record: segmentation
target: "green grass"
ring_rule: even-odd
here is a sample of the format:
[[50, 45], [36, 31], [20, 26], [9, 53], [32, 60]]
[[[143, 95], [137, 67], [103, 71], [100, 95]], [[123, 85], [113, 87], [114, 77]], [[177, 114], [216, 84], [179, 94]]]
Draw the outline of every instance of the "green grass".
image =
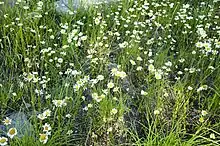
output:
[[[44, 145], [84, 145], [106, 146], [123, 145], [152, 146], [156, 145], [163, 146], [189, 146], [200, 145], [215, 146], [220, 145], [220, 72], [219, 65], [220, 59], [219, 55], [220, 41], [220, 3], [216, 1], [184, 0], [136, 0], [122, 0], [105, 5], [105, 4], [94, 5], [87, 8], [81, 8], [72, 14], [63, 14], [56, 12], [53, 0], [43, 1], [42, 6], [38, 0], [20, 2], [11, 7], [6, 4], [0, 4], [0, 124], [5, 125], [4, 119], [12, 113], [20, 112], [25, 113], [32, 126], [31, 135], [19, 136], [20, 130], [12, 139], [7, 136], [7, 130], [14, 125], [6, 125], [6, 130], [0, 129], [0, 146], [2, 141], [1, 136], [8, 138], [7, 144], [14, 146], [30, 146], [43, 145], [39, 134], [46, 134], [46, 140]], [[42, 130], [45, 123], [50, 124], [51, 130]], [[45, 116], [46, 109], [50, 111], [49, 115]]]

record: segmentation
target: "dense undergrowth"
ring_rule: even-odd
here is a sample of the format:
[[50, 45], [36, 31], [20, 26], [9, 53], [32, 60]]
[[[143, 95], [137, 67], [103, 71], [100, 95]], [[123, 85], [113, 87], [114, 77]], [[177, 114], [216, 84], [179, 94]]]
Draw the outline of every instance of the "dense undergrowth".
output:
[[[220, 71], [219, 67], [220, 31], [220, 2], [216, 0], [129, 0], [121, 0], [107, 4], [103, 3], [97, 4], [87, 8], [82, 8], [64, 13], [57, 13], [52, 0], [43, 1], [33, 0], [18, 0], [12, 8], [5, 2], [0, 2], [0, 119], [5, 128], [0, 128], [0, 145], [8, 144], [13, 146], [59, 145], [95, 145], [99, 146], [116, 145], [178, 145], [188, 146], [195, 145], [220, 145]], [[9, 123], [13, 122], [9, 115], [20, 112], [25, 114], [31, 126], [26, 133]]]

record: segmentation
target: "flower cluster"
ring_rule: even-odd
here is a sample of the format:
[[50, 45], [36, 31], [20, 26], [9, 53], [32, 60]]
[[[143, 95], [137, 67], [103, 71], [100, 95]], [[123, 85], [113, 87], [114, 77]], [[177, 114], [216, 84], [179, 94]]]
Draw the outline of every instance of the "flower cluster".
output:
[[[15, 127], [9, 128], [12, 122], [12, 121], [13, 120], [8, 117], [7, 117], [1, 122], [3, 122], [5, 126], [7, 126], [8, 129], [9, 127], [7, 134], [7, 136], [11, 139], [13, 139], [17, 134], [18, 133], [16, 128]], [[8, 138], [6, 137], [0, 137], [0, 145], [3, 146], [8, 144]]]

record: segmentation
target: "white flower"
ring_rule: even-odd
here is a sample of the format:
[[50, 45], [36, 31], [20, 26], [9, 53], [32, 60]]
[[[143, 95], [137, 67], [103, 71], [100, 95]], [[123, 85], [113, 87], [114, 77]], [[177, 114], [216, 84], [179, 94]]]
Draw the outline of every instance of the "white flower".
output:
[[210, 136], [211, 139], [215, 139], [215, 134], [213, 133], [211, 133]]
[[[43, 2], [41, 1], [40, 1], [36, 4], [39, 6], [43, 6]], [[19, 0], [20, 2], [22, 1], [20, 0]]]
[[96, 25], [100, 24], [100, 19], [98, 18], [95, 19], [95, 23]]
[[114, 87], [114, 83], [113, 82], [109, 82], [107, 85], [108, 88], [110, 89]]
[[44, 97], [47, 99], [51, 98], [51, 95], [49, 94]]
[[155, 70], [154, 65], [150, 64], [148, 67], [148, 69], [150, 72], [154, 72]]
[[44, 114], [38, 114], [38, 116], [37, 117], [41, 120], [43, 120], [47, 118]]
[[43, 132], [47, 132], [51, 130], [52, 129], [50, 125], [50, 124], [45, 123], [43, 126]]
[[17, 136], [17, 129], [15, 128], [11, 128], [7, 131], [9, 132], [7, 134], [9, 138], [10, 136], [11, 140], [16, 134]]
[[50, 39], [54, 39], [55, 37], [56, 36], [52, 35], [51, 34]]
[[104, 76], [102, 75], [98, 75], [97, 78], [99, 81], [104, 80]]
[[203, 110], [201, 112], [202, 116], [206, 116], [208, 114], [207, 111]]
[[138, 66], [136, 70], [138, 71], [142, 71], [140, 70], [144, 69], [140, 66]]
[[43, 116], [48, 117], [52, 116], [51, 115], [51, 111], [52, 110], [48, 109], [43, 112]]
[[127, 76], [125, 72], [121, 71], [117, 71], [115, 74], [116, 77], [121, 77], [119, 78], [123, 79]]
[[118, 110], [115, 108], [114, 107], [111, 111], [111, 115], [114, 115], [118, 113]]
[[192, 54], [196, 54], [196, 51], [192, 51]]
[[108, 89], [103, 89], [102, 91], [106, 96], [108, 93]]
[[103, 96], [98, 96], [98, 94], [97, 93], [93, 93], [92, 96], [92, 97], [96, 102], [100, 102], [101, 101]]
[[201, 42], [197, 42], [196, 45], [196, 47], [201, 48], [203, 47], [203, 43]]
[[113, 128], [111, 127], [110, 126], [107, 130], [107, 132], [112, 132]]
[[7, 143], [8, 139], [5, 137], [0, 137], [0, 146], [4, 146], [8, 144]]
[[48, 138], [48, 134], [40, 134], [40, 136], [39, 141], [43, 143], [43, 144], [47, 143]]
[[194, 89], [190, 86], [188, 86], [188, 90], [192, 90]]
[[65, 100], [54, 100], [52, 101], [55, 106], [58, 107], [66, 106], [66, 104]]
[[197, 32], [202, 38], [205, 38], [207, 36], [206, 32], [203, 28], [199, 28], [198, 27]]
[[138, 62], [139, 61], [140, 61], [144, 60], [140, 57], [137, 57]]
[[169, 95], [166, 91], [164, 94], [165, 97], [168, 97]]
[[88, 104], [88, 108], [92, 108], [93, 106], [93, 104]]
[[10, 118], [6, 117], [3, 122], [5, 126], [6, 124], [6, 126], [9, 125], [10, 125], [12, 120]]
[[16, 93], [12, 93], [13, 96], [17, 96], [17, 94]]
[[120, 74], [120, 78], [123, 79], [127, 76], [125, 72], [121, 71]]
[[71, 114], [68, 114], [64, 117], [71, 118]]
[[117, 97], [113, 97], [113, 100], [118, 101]]
[[147, 95], [148, 93], [142, 90], [141, 91], [141, 95]]
[[154, 114], [156, 115], [160, 114], [160, 111], [158, 110], [154, 110]]
[[170, 66], [171, 67], [172, 66], [172, 62], [169, 61], [165, 63], [166, 66]]
[[162, 79], [162, 77], [161, 73], [157, 72], [155, 72], [155, 78], [158, 80]]
[[130, 59], [130, 63], [133, 65], [136, 65], [135, 61], [131, 60]]
[[88, 111], [88, 107], [86, 105], [83, 109], [84, 111]]
[[183, 59], [181, 59], [178, 61], [182, 63], [186, 60], [182, 58]]
[[82, 36], [81, 39], [83, 41], [87, 40], [87, 36]]
[[112, 68], [111, 71], [111, 75], [113, 76], [118, 72], [117, 68]]
[[207, 85], [203, 85], [197, 89], [197, 92], [199, 92], [203, 90], [207, 90], [208, 88], [208, 86]]
[[113, 90], [113, 92], [118, 92], [119, 91], [119, 87], [115, 87]]
[[62, 58], [58, 58], [58, 62], [61, 63], [63, 62], [63, 59]]

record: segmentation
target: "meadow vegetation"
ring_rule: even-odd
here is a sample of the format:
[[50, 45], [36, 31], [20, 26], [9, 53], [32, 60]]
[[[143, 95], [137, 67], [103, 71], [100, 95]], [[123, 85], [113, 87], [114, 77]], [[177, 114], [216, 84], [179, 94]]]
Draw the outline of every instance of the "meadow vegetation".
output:
[[[100, 3], [77, 9], [71, 9], [66, 13], [55, 12], [54, 0], [19, 0], [12, 6], [6, 1], [0, 0], [0, 126], [0, 145], [23, 146], [59, 145], [64, 146], [74, 145], [114, 146], [118, 145], [157, 146], [195, 146], [200, 145], [215, 146], [220, 145], [220, 58], [219, 54], [220, 44], [220, 0], [119, 0], [109, 3]], [[9, 115], [20, 112], [25, 114], [31, 126], [26, 133], [17, 127], [13, 126], [12, 122], [20, 122], [13, 119]]]

